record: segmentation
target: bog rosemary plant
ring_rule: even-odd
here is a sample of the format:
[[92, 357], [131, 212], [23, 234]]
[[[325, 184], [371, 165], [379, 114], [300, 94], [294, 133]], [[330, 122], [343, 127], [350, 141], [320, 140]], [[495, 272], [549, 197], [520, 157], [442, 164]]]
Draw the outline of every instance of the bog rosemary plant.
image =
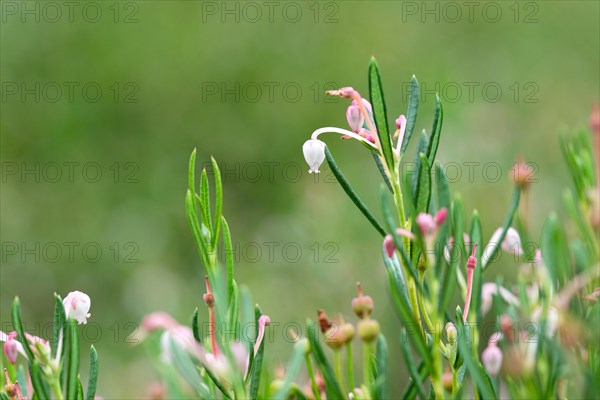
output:
[[[202, 296], [190, 322], [182, 325], [164, 311], [150, 314], [143, 318], [140, 331], [161, 379], [145, 393], [153, 398], [248, 399], [275, 399], [498, 398], [598, 398], [600, 394], [600, 301], [600, 278], [598, 166], [600, 139], [600, 109], [595, 109], [592, 119], [593, 145], [588, 131], [562, 136], [561, 146], [575, 189], [563, 191], [569, 222], [567, 231], [556, 215], [548, 215], [540, 235], [530, 231], [528, 210], [532, 172], [522, 159], [513, 167], [513, 195], [502, 224], [486, 242], [478, 212], [466, 213], [459, 194], [451, 191], [443, 166], [436, 161], [444, 116], [441, 101], [436, 96], [431, 131], [421, 131], [413, 156], [406, 153], [417, 124], [419, 101], [419, 82], [412, 76], [406, 114], [396, 118], [395, 129], [389, 127], [381, 77], [377, 64], [373, 58], [368, 69], [369, 100], [349, 86], [327, 93], [351, 100], [346, 112], [350, 130], [334, 127], [317, 128], [302, 148], [311, 173], [317, 173], [325, 160], [346, 194], [381, 238], [381, 261], [370, 268], [386, 268], [391, 301], [403, 326], [399, 332], [383, 334], [372, 299], [359, 284], [356, 297], [348, 305], [355, 315], [330, 319], [324, 309], [316, 312], [317, 321], [307, 320], [306, 337], [297, 337], [293, 353], [284, 370], [269, 371], [262, 362], [269, 348], [264, 337], [270, 318], [252, 300], [249, 290], [235, 281], [232, 241], [228, 224], [223, 214], [223, 188], [217, 163], [212, 159], [212, 186], [206, 169], [196, 178], [196, 150], [191, 154], [185, 200], [187, 215], [205, 275]], [[77, 323], [87, 322], [90, 299], [84, 293], [72, 292], [64, 301], [56, 295], [53, 343], [24, 333], [18, 297], [12, 311], [15, 332], [0, 334], [4, 347], [3, 399], [94, 399], [99, 357], [92, 346], [90, 378], [85, 396], [79, 376]], [[381, 218], [376, 217], [344, 176], [325, 143], [317, 137], [325, 133], [337, 133], [361, 143], [381, 174], [380, 202]], [[515, 283], [489, 277], [500, 251], [514, 255], [519, 270]], [[390, 382], [404, 376], [388, 367], [388, 346], [400, 347], [408, 375], [401, 393], [392, 393]], [[202, 315], [208, 318], [208, 335], [204, 335], [199, 322]], [[361, 365], [354, 365], [353, 353], [362, 350]], [[408, 161], [415, 167], [411, 170], [401, 167]], [[220, 247], [224, 248], [224, 261], [218, 257]]]

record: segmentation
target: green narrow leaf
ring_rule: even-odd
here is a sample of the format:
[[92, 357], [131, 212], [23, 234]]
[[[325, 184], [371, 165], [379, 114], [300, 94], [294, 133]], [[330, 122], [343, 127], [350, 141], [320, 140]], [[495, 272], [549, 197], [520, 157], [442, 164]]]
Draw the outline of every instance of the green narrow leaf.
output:
[[443, 108], [440, 101], [438, 93], [437, 95], [436, 93], [435, 102], [434, 121], [429, 142], [427, 153], [428, 162], [431, 168], [434, 164], [437, 152], [441, 135], [441, 131], [443, 122]]
[[316, 363], [324, 378], [326, 387], [325, 388], [327, 398], [336, 399], [341, 399], [346, 397], [342, 392], [339, 384], [322, 348], [321, 344], [318, 339], [319, 335], [317, 332], [318, 326], [309, 319], [307, 322], [308, 327], [307, 329], [309, 341], [312, 353]]
[[292, 384], [295, 380], [300, 372], [303, 364], [306, 351], [306, 348], [302, 341], [298, 341], [294, 346], [294, 351], [291, 359], [286, 370], [286, 374], [283, 383], [273, 397], [273, 399], [285, 399], [289, 398], [289, 393], [291, 389]]
[[215, 159], [211, 156], [211, 162], [212, 164], [215, 183], [215, 225], [214, 229], [212, 233], [212, 238], [211, 247], [214, 249], [217, 243], [219, 236], [220, 232], [223, 202], [223, 196], [222, 181], [220, 171], [217, 163]]
[[232, 298], [233, 294], [234, 284], [234, 257], [232, 241], [231, 235], [230, 231], [229, 226], [224, 216], [221, 217], [222, 222], [221, 222], [223, 229], [223, 239], [225, 247], [225, 254], [227, 270], [227, 276], [228, 298]]
[[[450, 216], [451, 202], [449, 186], [446, 175], [441, 164], [436, 162], [435, 169], [435, 174], [434, 174], [437, 190], [437, 204], [438, 210], [446, 208]], [[446, 222], [440, 228], [436, 240], [436, 256], [435, 275], [439, 277], [443, 276], [444, 254], [444, 248], [447, 244], [450, 230], [450, 218], [448, 218]]]
[[375, 367], [376, 375], [374, 381], [374, 386], [375, 398], [382, 399], [387, 399], [387, 390], [388, 368], [387, 364], [388, 360], [388, 352], [387, 343], [383, 334], [380, 334], [377, 339], [376, 358], [376, 363]]
[[201, 175], [200, 195], [199, 197], [202, 214], [203, 223], [206, 227], [211, 233], [213, 232], [210, 207], [210, 191], [208, 179], [206, 169], [203, 169]]
[[237, 284], [234, 280], [233, 285], [233, 290], [230, 302], [229, 317], [229, 323], [230, 329], [236, 332], [236, 338], [239, 330], [238, 317], [238, 289]]
[[456, 312], [457, 321], [455, 324], [457, 328], [458, 350], [467, 370], [468, 370], [473, 381], [483, 399], [496, 399], [497, 397], [488, 375], [483, 368], [481, 364], [473, 359], [470, 339], [472, 338], [470, 331], [469, 324], [462, 324], [462, 311], [458, 306]]
[[442, 288], [442, 292], [439, 298], [439, 312], [444, 313], [448, 306], [452, 297], [453, 292], [456, 286], [456, 270], [461, 259], [461, 254], [464, 244], [463, 234], [464, 224], [462, 198], [457, 194], [451, 207], [450, 213], [452, 222], [452, 227], [454, 242], [452, 250], [450, 266], [445, 272]]
[[[59, 295], [55, 293], [54, 295], [55, 299], [54, 319], [53, 332], [53, 340], [51, 343], [52, 352], [51, 353], [53, 358], [57, 357], [56, 356], [57, 349], [60, 338], [65, 336], [66, 316], [62, 299]], [[61, 353], [61, 359], [64, 354], [66, 346], [62, 346]]]
[[86, 399], [89, 400], [94, 400], [95, 398], [97, 382], [99, 362], [98, 361], [98, 354], [94, 346], [92, 344], [90, 351], [90, 374], [88, 383]]
[[487, 258], [483, 259], [481, 264], [483, 269], [485, 270], [489, 263], [493, 260], [501, 245], [504, 240], [506, 233], [510, 227], [514, 216], [518, 208], [520, 197], [520, 190], [518, 186], [515, 186], [515, 189], [512, 201], [507, 215], [504, 222], [501, 235], [496, 243], [489, 243], [487, 247], [492, 246], [490, 251], [486, 246], [485, 253], [490, 255]]
[[77, 398], [79, 367], [79, 347], [77, 326], [77, 322], [70, 318], [67, 322], [66, 329], [67, 333], [66, 336], [68, 340], [67, 360], [66, 391], [66, 398], [69, 399]]
[[377, 152], [373, 151], [371, 151], [371, 153], [374, 159], [378, 169], [383, 178], [384, 181], [390, 192], [393, 193], [393, 189], [388, 177], [385, 171], [385, 169]]
[[385, 231], [381, 225], [358, 196], [354, 190], [350, 185], [340, 170], [326, 145], [325, 147], [325, 152], [328, 163], [333, 173], [345, 192], [357, 207], [379, 233], [383, 236], [385, 236]]
[[198, 394], [202, 398], [209, 398], [210, 394], [209, 390], [202, 380], [200, 375], [197, 371], [195, 366], [189, 355], [184, 351], [171, 335], [169, 338], [169, 346], [171, 351], [172, 363], [175, 368], [183, 378]]
[[196, 341], [200, 343], [202, 342], [202, 340], [199, 333], [199, 319], [198, 308], [196, 307], [193, 314], [192, 319], [192, 329], [193, 335]]
[[417, 202], [418, 190], [418, 185], [420, 181], [421, 177], [422, 164], [421, 153], [426, 154], [428, 146], [429, 140], [424, 129], [419, 138], [419, 142], [415, 153], [414, 164], [414, 171], [412, 175], [411, 188], [412, 197], [413, 203], [416, 207]]
[[[251, 376], [250, 383], [250, 399], [257, 399], [260, 382], [264, 352], [265, 344], [266, 340], [263, 336], [263, 339], [256, 354], [254, 355], [252, 363], [249, 367], [249, 375]], [[260, 308], [256, 305], [255, 314], [255, 320], [257, 331], [259, 326], [259, 320], [262, 314]], [[256, 341], [258, 339], [258, 332], [257, 333]]]
[[369, 86], [370, 96], [376, 128], [384, 158], [390, 171], [393, 171], [395, 167], [392, 149], [392, 145], [388, 127], [386, 109], [380, 73], [376, 60], [372, 57], [369, 68]]
[[548, 267], [554, 286], [557, 282], [562, 288], [566, 279], [567, 271], [571, 270], [571, 263], [568, 256], [568, 251], [565, 244], [565, 235], [555, 214], [551, 214], [547, 218], [544, 224], [542, 232], [541, 249], [545, 265]]
[[202, 261], [208, 274], [212, 274], [212, 271], [210, 271], [210, 264], [207, 257], [208, 253], [198, 220], [198, 216], [195, 210], [196, 209], [195, 202], [192, 192], [188, 189], [186, 196], [186, 208], [188, 219], [196, 244], [198, 250]]
[[0, 392], [0, 399], [3, 400], [10, 400], [10, 399], [4, 392]]
[[26, 338], [22, 323], [21, 314], [21, 309], [19, 297], [15, 297], [12, 307], [12, 318], [13, 326], [17, 334], [18, 340], [21, 342], [29, 360], [33, 360], [34, 356], [29, 344], [29, 342]]
[[420, 153], [420, 163], [419, 178], [416, 193], [416, 206], [417, 212], [428, 212], [431, 194], [431, 184], [430, 167], [429, 167], [426, 155], [424, 153]]
[[398, 257], [394, 254], [392, 258], [388, 257], [386, 252], [385, 245], [382, 245], [382, 254], [388, 275], [389, 283], [394, 286], [391, 289], [398, 292], [402, 297], [407, 304], [411, 304], [410, 303], [408, 296], [406, 284], [402, 273], [400, 267]]
[[80, 377], [79, 375], [77, 378], [77, 399], [80, 400], [84, 400], [83, 389], [83, 388]]
[[[188, 186], [189, 190], [193, 195], [194, 198], [196, 194], [195, 183], [195, 169], [196, 153], [196, 149], [194, 148], [190, 157], [189, 166]], [[193, 207], [195, 211], [196, 216], [197, 214], [197, 206], [195, 202], [193, 202]]]
[[417, 78], [413, 75], [411, 79], [409, 95], [408, 100], [407, 120], [404, 138], [401, 147], [400, 155], [402, 156], [406, 150], [413, 132], [416, 122], [418, 110], [420, 94], [419, 85]]
[[[401, 333], [400, 338], [401, 348], [406, 367], [412, 380], [410, 385], [406, 391], [407, 395], [402, 398], [409, 398], [408, 393], [411, 392], [411, 386], [414, 387], [422, 399], [427, 397], [425, 390], [422, 383], [423, 379], [416, 366], [411, 355], [407, 340], [406, 339], [408, 336], [405, 327], [401, 327]], [[425, 364], [421, 363], [421, 367]]]
[[40, 367], [39, 363], [36, 359], [33, 363], [30, 363], [29, 371], [31, 378], [33, 388], [34, 392], [33, 395], [39, 399], [43, 399], [43, 400], [51, 398], [49, 394], [48, 389], [44, 382], [43, 378], [43, 374]]

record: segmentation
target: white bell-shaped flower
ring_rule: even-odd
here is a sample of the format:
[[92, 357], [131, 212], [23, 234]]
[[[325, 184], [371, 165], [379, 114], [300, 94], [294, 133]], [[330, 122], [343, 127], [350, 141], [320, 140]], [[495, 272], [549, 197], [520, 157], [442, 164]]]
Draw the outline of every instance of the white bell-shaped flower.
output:
[[325, 158], [325, 144], [323, 141], [316, 139], [310, 139], [304, 143], [303, 148], [304, 157], [306, 161], [310, 168], [308, 173], [320, 173], [319, 168], [323, 162]]
[[89, 310], [91, 306], [91, 301], [90, 297], [86, 294], [82, 292], [78, 291], [74, 291], [69, 293], [63, 301], [64, 306], [67, 319], [72, 318], [76, 320], [80, 324], [86, 324], [89, 317], [90, 317]]

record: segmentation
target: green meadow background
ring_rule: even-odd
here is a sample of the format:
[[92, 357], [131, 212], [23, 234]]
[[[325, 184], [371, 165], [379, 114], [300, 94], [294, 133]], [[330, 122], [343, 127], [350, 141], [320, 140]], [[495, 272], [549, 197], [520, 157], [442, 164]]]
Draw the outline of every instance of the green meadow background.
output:
[[[167, 311], [186, 324], [198, 305], [202, 316], [203, 270], [188, 227], [184, 205], [189, 154], [197, 147], [199, 163], [217, 159], [224, 175], [224, 212], [230, 224], [236, 249], [238, 283], [246, 285], [273, 323], [267, 346], [269, 364], [286, 363], [292, 347], [285, 330], [316, 316], [318, 307], [356, 322], [350, 306], [358, 280], [375, 300], [375, 313], [391, 348], [392, 393], [399, 395], [408, 380], [397, 343], [400, 324], [390, 304], [381, 253], [381, 238], [356, 210], [324, 165], [321, 176], [309, 175], [300, 148], [313, 130], [326, 125], [344, 127], [347, 101], [325, 98], [324, 91], [350, 85], [367, 95], [367, 67], [371, 56], [377, 57], [385, 86], [390, 122], [406, 110], [407, 81], [416, 73], [423, 90], [417, 130], [430, 129], [435, 91], [441, 95], [446, 115], [438, 159], [447, 165], [455, 193], [461, 193], [468, 215], [475, 208], [481, 213], [486, 238], [501, 224], [511, 195], [510, 168], [520, 153], [537, 168], [530, 198], [531, 226], [536, 238], [545, 217], [552, 209], [563, 215], [562, 191], [569, 183], [558, 145], [559, 134], [586, 127], [592, 105], [600, 99], [600, 7], [597, 1], [484, 2], [316, 1], [237, 2], [175, 1], [73, 2], [72, 9], [61, 2], [1, 1], [0, 44], [1, 104], [1, 271], [0, 318], [3, 331], [9, 331], [11, 299], [20, 296], [28, 330], [49, 336], [54, 292], [84, 291], [92, 297], [91, 317], [82, 340], [82, 350], [94, 343], [100, 354], [99, 394], [106, 398], [144, 398], [149, 383], [158, 379], [143, 347], [127, 343], [142, 317], [153, 310]], [[323, 135], [341, 168], [377, 216], [380, 179], [370, 155], [354, 141], [341, 141], [337, 135]], [[505, 255], [486, 278], [502, 274], [509, 286], [520, 265]], [[88, 363], [86, 354], [81, 364], [84, 377]]]

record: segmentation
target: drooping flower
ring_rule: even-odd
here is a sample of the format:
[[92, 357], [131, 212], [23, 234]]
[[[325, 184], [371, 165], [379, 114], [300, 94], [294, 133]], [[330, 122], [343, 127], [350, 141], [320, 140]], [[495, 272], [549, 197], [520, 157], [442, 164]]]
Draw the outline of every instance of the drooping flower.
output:
[[92, 315], [88, 313], [91, 306], [91, 301], [90, 297], [86, 294], [82, 292], [78, 291], [74, 291], [69, 293], [63, 301], [64, 306], [67, 319], [72, 318], [76, 320], [80, 324], [87, 324], [87, 319]]
[[346, 116], [347, 120], [350, 127], [353, 132], [358, 133], [363, 126], [364, 122], [365, 121], [357, 102], [354, 99], [351, 104], [347, 107]]
[[497, 376], [502, 366], [503, 354], [501, 350], [497, 345], [495, 341], [490, 341], [487, 346], [482, 353], [481, 359], [485, 368], [489, 375], [493, 377]]
[[308, 173], [320, 173], [319, 168], [323, 162], [325, 158], [325, 143], [317, 139], [310, 139], [304, 143], [303, 148], [304, 157], [306, 161], [310, 168]]
[[[315, 130], [311, 136], [311, 139], [305, 142], [303, 146], [304, 157], [310, 168], [308, 173], [319, 173], [319, 167], [325, 158], [325, 144], [316, 138], [323, 133], [334, 133], [341, 134], [344, 139], [352, 138], [362, 142], [372, 149], [381, 154], [381, 151], [377, 143], [377, 132], [372, 117], [372, 107], [370, 103], [361, 97], [357, 91], [350, 87], [345, 87], [338, 90], [332, 90], [327, 92], [327, 94], [353, 100], [346, 112], [347, 119], [352, 131], [334, 127], [326, 127]], [[369, 129], [362, 128], [365, 122]]]
[[8, 335], [3, 347], [4, 352], [8, 360], [11, 364], [15, 364], [18, 354], [18, 348], [19, 342], [13, 339], [16, 335], [16, 332], [15, 332]]
[[[384, 239], [384, 248], [386, 253], [389, 258], [393, 257], [396, 250], [395, 242], [391, 234], [387, 234]], [[413, 233], [407, 230], [398, 227], [396, 231], [398, 235], [406, 237], [410, 239], [414, 239], [415, 237]]]

